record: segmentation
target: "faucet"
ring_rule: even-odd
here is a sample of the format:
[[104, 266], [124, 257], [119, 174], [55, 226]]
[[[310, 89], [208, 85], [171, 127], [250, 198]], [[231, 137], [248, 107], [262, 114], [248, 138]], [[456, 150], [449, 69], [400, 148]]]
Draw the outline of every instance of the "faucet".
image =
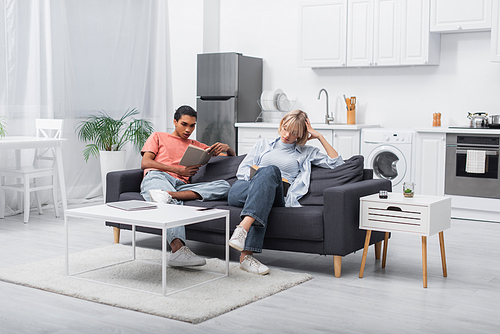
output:
[[318, 101], [321, 97], [321, 93], [324, 92], [326, 95], [326, 109], [325, 124], [329, 124], [334, 121], [334, 117], [330, 117], [329, 112], [329, 99], [328, 94], [326, 90], [327, 89], [322, 88], [319, 93], [318, 97]]

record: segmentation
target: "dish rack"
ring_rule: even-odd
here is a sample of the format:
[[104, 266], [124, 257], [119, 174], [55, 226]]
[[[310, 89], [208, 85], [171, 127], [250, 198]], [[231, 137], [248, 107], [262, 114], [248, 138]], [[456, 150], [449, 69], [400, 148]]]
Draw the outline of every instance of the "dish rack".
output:
[[258, 116], [255, 121], [256, 122], [262, 121], [263, 122], [279, 122], [284, 115], [293, 109], [296, 101], [287, 100], [288, 102], [285, 106], [285, 104], [277, 106], [275, 100], [256, 100], [261, 110], [260, 114]]

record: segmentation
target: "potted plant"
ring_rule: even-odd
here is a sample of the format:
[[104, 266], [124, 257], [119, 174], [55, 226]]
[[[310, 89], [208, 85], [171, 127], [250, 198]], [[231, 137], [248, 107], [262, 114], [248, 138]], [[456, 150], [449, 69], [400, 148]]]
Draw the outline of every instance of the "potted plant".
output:
[[0, 139], [4, 137], [7, 133], [6, 128], [6, 124], [4, 120], [3, 122], [3, 117], [1, 117], [0, 120]]
[[125, 169], [125, 160], [126, 156], [123, 150], [124, 145], [130, 142], [136, 149], [140, 150], [149, 136], [154, 130], [153, 125], [150, 121], [142, 119], [137, 119], [132, 117], [139, 114], [138, 109], [134, 108], [126, 111], [119, 119], [115, 119], [108, 115], [105, 111], [101, 111], [96, 114], [90, 116], [85, 120], [78, 123], [76, 128], [78, 137], [82, 142], [89, 142], [83, 152], [84, 160], [88, 161], [89, 157], [93, 155], [100, 158], [103, 195], [106, 196], [106, 190], [105, 185], [106, 175], [109, 171]]

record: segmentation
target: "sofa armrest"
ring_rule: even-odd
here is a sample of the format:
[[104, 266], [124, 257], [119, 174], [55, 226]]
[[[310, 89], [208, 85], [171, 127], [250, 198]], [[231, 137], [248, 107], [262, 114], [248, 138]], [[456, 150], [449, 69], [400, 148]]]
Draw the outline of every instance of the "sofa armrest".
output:
[[133, 169], [131, 170], [125, 170], [109, 172], [106, 177], [106, 203], [119, 201], [120, 195], [125, 192], [140, 192], [140, 187], [143, 177], [143, 169]]
[[[359, 229], [359, 225], [360, 207], [359, 198], [371, 194], [377, 193], [381, 190], [392, 191], [392, 186], [391, 181], [380, 179], [371, 179], [329, 188], [324, 191], [324, 216], [325, 254], [331, 254], [343, 256], [363, 248], [365, 235], [365, 231]], [[372, 243], [380, 240], [373, 241], [378, 236], [372, 234]]]

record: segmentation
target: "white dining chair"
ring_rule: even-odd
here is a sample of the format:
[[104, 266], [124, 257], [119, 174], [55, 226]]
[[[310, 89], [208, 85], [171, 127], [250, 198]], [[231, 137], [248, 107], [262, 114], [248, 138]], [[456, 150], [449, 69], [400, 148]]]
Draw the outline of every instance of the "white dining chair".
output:
[[[59, 217], [59, 211], [57, 203], [57, 174], [55, 160], [55, 152], [54, 148], [41, 148], [35, 150], [35, 152], [32, 165], [0, 170], [0, 190], [2, 193], [0, 197], [0, 218], [3, 218], [5, 214], [5, 190], [12, 190], [20, 193], [24, 193], [24, 197], [18, 196], [20, 201], [19, 208], [24, 208], [24, 223], [28, 223], [30, 210], [30, 193], [34, 191], [39, 214], [42, 214], [42, 207], [37, 192], [43, 190], [52, 189], [52, 196], [56, 218]], [[59, 119], [36, 119], [36, 136], [39, 138], [61, 138], [63, 125], [63, 120]], [[46, 184], [36, 183], [41, 178], [47, 178], [48, 176], [52, 179]], [[6, 184], [7, 178], [12, 178], [16, 179], [16, 183]]]

